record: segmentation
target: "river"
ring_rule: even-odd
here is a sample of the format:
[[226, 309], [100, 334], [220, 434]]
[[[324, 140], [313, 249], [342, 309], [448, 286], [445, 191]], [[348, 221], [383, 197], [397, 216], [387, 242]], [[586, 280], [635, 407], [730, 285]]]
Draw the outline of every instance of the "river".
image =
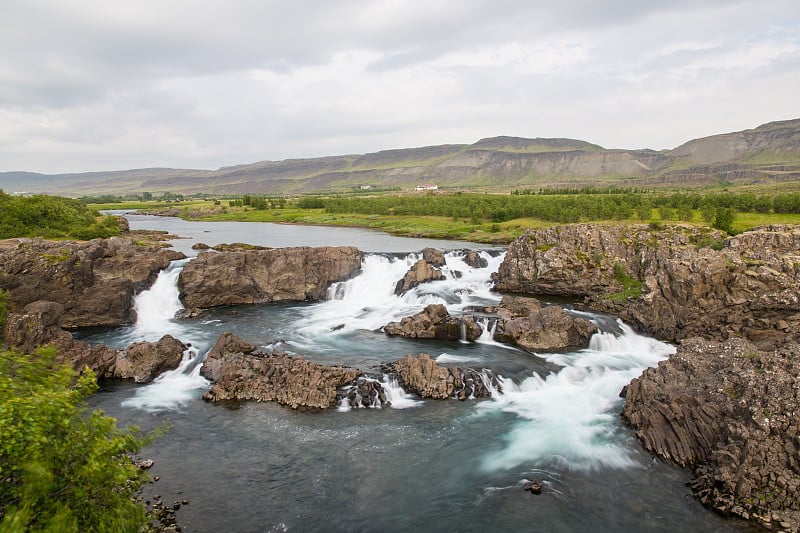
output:
[[[569, 353], [533, 354], [494, 342], [488, 333], [476, 342], [427, 342], [388, 338], [377, 330], [386, 323], [417, 312], [430, 303], [445, 303], [453, 315], [472, 305], [495, 305], [501, 296], [491, 290], [490, 276], [502, 259], [502, 250], [479, 247], [489, 266], [475, 269], [464, 264], [459, 250], [472, 244], [399, 238], [368, 230], [232, 223], [203, 223], [129, 215], [132, 229], [161, 229], [190, 238], [176, 241], [181, 250], [190, 250], [191, 243], [246, 242], [271, 246], [302, 245], [354, 245], [368, 252], [358, 277], [332, 286], [326, 302], [217, 308], [196, 319], [172, 319], [180, 304], [176, 280], [184, 262], [176, 262], [160, 275], [155, 285], [135, 298], [140, 319], [134, 326], [77, 332], [81, 339], [121, 346], [169, 333], [192, 345], [179, 369], [162, 375], [151, 385], [107, 381], [89, 403], [121, 421], [148, 430], [168, 420], [172, 428], [142, 453], [156, 461], [152, 473], [161, 479], [146, 488], [147, 496], [158, 492], [166, 502], [189, 500], [176, 514], [185, 531], [211, 532], [314, 531], [720, 531], [747, 531], [747, 525], [709, 513], [689, 494], [686, 471], [664, 464], [642, 451], [632, 432], [621, 424], [619, 391], [629, 380], [675, 351], [672, 346], [639, 335], [613, 317], [584, 313], [601, 328], [587, 349]], [[394, 395], [393, 407], [380, 409], [333, 409], [323, 412], [302, 412], [271, 403], [208, 404], [199, 398], [210, 384], [198, 374], [204, 353], [225, 330], [265, 348], [283, 350], [329, 364], [339, 363], [369, 369], [407, 354], [430, 353], [440, 362], [489, 369], [501, 376], [502, 388], [491, 400], [418, 400], [387, 381]], [[401, 297], [393, 294], [394, 285], [416, 259], [420, 249], [431, 245], [447, 250], [446, 280], [424, 284]], [[545, 491], [539, 496], [521, 490], [526, 480], [541, 480]]]

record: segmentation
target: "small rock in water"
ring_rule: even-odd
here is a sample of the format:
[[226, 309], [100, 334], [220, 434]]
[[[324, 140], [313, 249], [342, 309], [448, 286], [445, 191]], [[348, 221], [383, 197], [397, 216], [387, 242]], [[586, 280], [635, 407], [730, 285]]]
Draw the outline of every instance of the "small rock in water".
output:
[[151, 459], [135, 459], [134, 462], [135, 466], [136, 466], [141, 469], [145, 470], [150, 468], [154, 465], [154, 461]]
[[534, 494], [538, 495], [542, 493], [542, 486], [541, 482], [537, 481], [526, 482], [523, 486], [523, 490], [528, 491]]

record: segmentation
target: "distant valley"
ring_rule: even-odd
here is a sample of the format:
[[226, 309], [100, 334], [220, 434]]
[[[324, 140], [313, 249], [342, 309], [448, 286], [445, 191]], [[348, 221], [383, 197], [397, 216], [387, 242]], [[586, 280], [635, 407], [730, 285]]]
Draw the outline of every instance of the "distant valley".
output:
[[380, 151], [375, 153], [260, 162], [208, 170], [159, 168], [49, 175], [26, 172], [0, 172], [0, 188], [7, 192], [47, 193], [75, 197], [104, 194], [118, 195], [169, 192], [186, 195], [205, 193], [214, 195], [250, 193], [272, 195], [302, 194], [395, 188], [410, 190], [419, 185], [434, 184], [440, 188], [478, 188], [501, 191], [517, 188], [537, 189], [541, 188], [607, 186], [636, 187], [708, 187], [717, 185], [760, 184], [800, 181], [800, 119], [768, 123], [752, 129], [691, 140], [673, 149], [665, 151], [609, 149], [580, 140], [553, 138], [496, 137], [483, 139], [468, 145], [443, 145]]

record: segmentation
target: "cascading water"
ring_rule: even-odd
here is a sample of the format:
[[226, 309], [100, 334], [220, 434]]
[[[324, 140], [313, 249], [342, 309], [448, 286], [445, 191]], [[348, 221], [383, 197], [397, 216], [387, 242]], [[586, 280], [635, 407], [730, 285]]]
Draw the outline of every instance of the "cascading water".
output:
[[484, 415], [498, 411], [516, 414], [519, 419], [515, 427], [505, 438], [505, 446], [488, 454], [482, 464], [487, 469], [508, 469], [524, 463], [550, 464], [570, 469], [589, 470], [601, 467], [627, 467], [634, 464], [624, 438], [618, 434], [619, 391], [646, 367], [655, 365], [675, 351], [672, 346], [639, 335], [622, 322], [617, 322], [621, 335], [603, 331], [594, 335], [587, 349], [575, 352], [540, 355], [550, 362], [563, 368], [545, 377], [535, 374], [516, 385], [504, 379], [504, 392], [495, 396], [492, 401], [480, 404], [478, 413]]
[[198, 397], [201, 390], [205, 389], [211, 384], [200, 375], [202, 359], [209, 345], [209, 341], [175, 319], [175, 315], [184, 308], [179, 297], [178, 278], [187, 260], [173, 261], [168, 268], [161, 272], [151, 288], [142, 292], [135, 298], [134, 305], [137, 315], [137, 320], [129, 336], [136, 340], [156, 341], [164, 335], [169, 334], [189, 344], [183, 355], [182, 361], [176, 369], [162, 373], [150, 384], [136, 390], [133, 397], [124, 401], [123, 405], [154, 412], [164, 410], [175, 409]]

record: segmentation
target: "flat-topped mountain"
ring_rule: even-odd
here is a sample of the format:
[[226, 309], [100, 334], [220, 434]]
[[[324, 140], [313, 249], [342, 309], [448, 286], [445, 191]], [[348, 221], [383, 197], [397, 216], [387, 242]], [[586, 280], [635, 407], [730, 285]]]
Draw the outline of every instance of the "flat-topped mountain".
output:
[[525, 138], [502, 136], [482, 139], [470, 145], [443, 145], [380, 151], [374, 153], [259, 162], [210, 170], [157, 168], [101, 172], [46, 175], [27, 172], [0, 172], [0, 188], [8, 192], [50, 193], [71, 196], [152, 192], [227, 194], [259, 193], [266, 194], [288, 194], [389, 188], [412, 189], [417, 185], [433, 183], [440, 187], [539, 188], [619, 185], [642, 187], [667, 186], [698, 187], [729, 183], [768, 183], [800, 179], [800, 119], [768, 123], [753, 129], [690, 140], [674, 149], [666, 151], [609, 149], [580, 140], [560, 138]]

